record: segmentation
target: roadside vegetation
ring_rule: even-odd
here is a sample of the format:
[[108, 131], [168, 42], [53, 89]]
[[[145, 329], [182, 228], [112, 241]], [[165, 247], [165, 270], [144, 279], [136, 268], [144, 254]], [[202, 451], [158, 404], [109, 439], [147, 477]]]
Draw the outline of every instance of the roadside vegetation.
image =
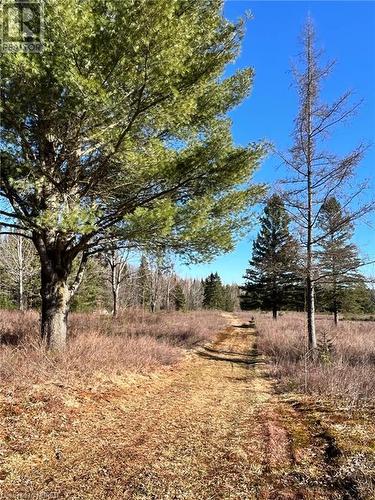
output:
[[219, 312], [206, 310], [187, 313], [177, 312], [153, 314], [139, 309], [134, 309], [125, 312], [114, 320], [110, 316], [97, 313], [72, 313], [70, 320], [71, 337], [67, 350], [61, 353], [48, 354], [39, 336], [39, 316], [37, 312], [0, 311], [0, 328], [3, 345], [0, 346], [0, 386], [5, 388], [30, 387], [34, 384], [47, 382], [51, 383], [74, 384], [100, 377], [125, 376], [130, 372], [146, 373], [156, 369], [176, 363], [183, 356], [184, 350], [191, 348], [211, 339], [226, 324]]
[[341, 320], [336, 328], [331, 318], [325, 315], [317, 315], [318, 358], [314, 361], [307, 353], [305, 334], [305, 318], [303, 313], [283, 313], [276, 323], [269, 314], [255, 313], [256, 323], [259, 334], [258, 348], [260, 352], [269, 357], [271, 364], [270, 373], [279, 380], [279, 388], [285, 391], [293, 392], [304, 392], [327, 397], [342, 398], [351, 403], [358, 403], [365, 404], [375, 400], [375, 381], [374, 377], [375, 355], [375, 327], [372, 322], [364, 321], [349, 322]]

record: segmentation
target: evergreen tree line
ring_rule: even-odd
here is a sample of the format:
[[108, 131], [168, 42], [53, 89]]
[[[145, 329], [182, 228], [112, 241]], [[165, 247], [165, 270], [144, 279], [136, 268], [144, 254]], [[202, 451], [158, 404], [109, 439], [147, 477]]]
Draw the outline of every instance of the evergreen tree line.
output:
[[202, 283], [204, 292], [203, 305], [206, 308], [215, 309], [219, 309], [227, 311], [233, 311], [238, 309], [239, 302], [238, 289], [238, 285], [223, 285], [220, 276], [216, 273], [211, 273]]
[[[253, 244], [252, 256], [245, 274], [245, 284], [241, 288], [241, 309], [259, 309], [272, 311], [276, 320], [279, 310], [289, 310], [304, 311], [306, 307], [305, 269], [302, 249], [297, 237], [291, 234], [290, 219], [281, 196], [273, 195], [266, 204], [263, 215], [260, 220], [261, 224], [260, 230]], [[316, 283], [316, 310], [332, 313], [337, 325], [339, 312], [360, 313], [375, 313], [375, 292], [368, 285], [365, 277], [359, 272], [363, 263], [359, 255], [357, 247], [351, 242], [355, 226], [335, 197], [330, 197], [323, 205], [317, 218], [317, 226], [322, 236], [315, 246], [313, 256], [313, 270]]]
[[[131, 264], [128, 253], [112, 250], [90, 261], [80, 287], [72, 303], [72, 311], [89, 312], [96, 310], [108, 310], [116, 316], [120, 309], [135, 307], [150, 311], [171, 310], [196, 310], [204, 308], [221, 309], [232, 311], [239, 308], [238, 287], [234, 285], [223, 285], [218, 274], [212, 274], [204, 280], [183, 278], [176, 275], [171, 257], [158, 255], [143, 255], [138, 265]], [[21, 236], [9, 235], [0, 238], [0, 308], [27, 310], [34, 308], [39, 309], [41, 305], [39, 290], [40, 286], [40, 267], [38, 258], [32, 244]]]

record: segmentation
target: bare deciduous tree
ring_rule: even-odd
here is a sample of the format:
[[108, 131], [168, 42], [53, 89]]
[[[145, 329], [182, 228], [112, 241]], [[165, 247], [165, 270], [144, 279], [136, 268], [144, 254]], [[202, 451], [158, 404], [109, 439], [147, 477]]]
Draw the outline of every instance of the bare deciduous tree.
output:
[[0, 257], [0, 268], [2, 268], [5, 282], [3, 284], [8, 290], [16, 292], [19, 310], [24, 310], [27, 306], [25, 294], [30, 291], [31, 281], [39, 273], [39, 269], [36, 252], [31, 242], [19, 235], [11, 234], [2, 238], [1, 242]]
[[119, 298], [120, 288], [127, 274], [127, 265], [128, 253], [124, 253], [124, 252], [115, 248], [107, 252], [104, 258], [107, 265], [109, 269], [109, 280], [111, 288], [112, 297], [113, 303], [112, 313], [114, 318], [118, 315], [119, 303]]

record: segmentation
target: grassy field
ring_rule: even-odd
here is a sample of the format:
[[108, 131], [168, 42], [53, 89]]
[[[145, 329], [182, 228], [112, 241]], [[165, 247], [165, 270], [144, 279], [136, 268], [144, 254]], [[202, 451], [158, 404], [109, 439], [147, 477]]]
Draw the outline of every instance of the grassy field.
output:
[[334, 332], [327, 318], [319, 318], [319, 336], [327, 328], [334, 347], [329, 358], [310, 364], [307, 388], [304, 373], [304, 321], [302, 316], [285, 314], [276, 323], [267, 315], [256, 315], [256, 330], [249, 320], [252, 314], [209, 312], [144, 314], [140, 311], [130, 311], [116, 320], [104, 315], [73, 315], [71, 319], [71, 338], [68, 351], [62, 355], [46, 355], [37, 338], [38, 316], [33, 313], [2, 313], [0, 326], [3, 338], [17, 335], [18, 345], [0, 346], [0, 450], [0, 500], [70, 499], [81, 500], [127, 499], [180, 500], [213, 499], [263, 500], [280, 499], [372, 499], [375, 495], [375, 417], [371, 371], [373, 364], [373, 331], [368, 324], [342, 324]]
[[22, 313], [9, 311], [0, 311], [0, 332], [3, 343], [0, 349], [0, 383], [8, 387], [28, 387], [35, 383], [52, 382], [75, 383], [98, 377], [107, 377], [132, 372], [144, 373], [157, 368], [174, 364], [180, 359], [185, 349], [189, 349], [201, 342], [210, 340], [216, 332], [226, 324], [218, 312], [200, 311], [185, 314], [181, 312], [153, 314], [139, 310], [130, 310], [114, 320], [111, 316], [100, 314], [70, 314], [70, 339], [68, 349], [63, 354], [47, 355], [39, 340], [39, 315], [35, 312]]
[[336, 328], [332, 319], [323, 315], [317, 317], [317, 331], [319, 354], [317, 362], [312, 362], [309, 356], [305, 356], [306, 350], [306, 326], [304, 313], [285, 313], [275, 322], [269, 315], [254, 313], [259, 334], [259, 350], [271, 359], [271, 372], [280, 382], [279, 387], [288, 390], [295, 390], [323, 396], [345, 399], [348, 404], [354, 404], [358, 403], [363, 405], [375, 400], [375, 379], [374, 375], [375, 361], [375, 324], [367, 321], [340, 321]]

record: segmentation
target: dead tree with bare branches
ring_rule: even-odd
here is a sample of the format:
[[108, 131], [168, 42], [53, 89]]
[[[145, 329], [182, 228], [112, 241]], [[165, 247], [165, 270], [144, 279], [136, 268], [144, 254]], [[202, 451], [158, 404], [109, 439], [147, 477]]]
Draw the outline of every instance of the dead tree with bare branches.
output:
[[315, 284], [320, 275], [315, 262], [315, 249], [317, 244], [328, 235], [318, 229], [319, 216], [328, 199], [336, 195], [347, 214], [340, 224], [330, 230], [334, 232], [340, 229], [341, 223], [346, 224], [363, 216], [373, 207], [372, 203], [361, 204], [358, 197], [365, 187], [357, 184], [353, 190], [348, 185], [348, 180], [352, 178], [365, 153], [366, 146], [361, 143], [342, 158], [326, 150], [326, 143], [335, 127], [353, 116], [360, 104], [352, 101], [353, 91], [347, 91], [331, 104], [323, 103], [320, 98], [321, 86], [332, 70], [334, 63], [321, 64], [322, 51], [317, 50], [313, 22], [309, 18], [303, 31], [302, 50], [299, 63], [293, 69], [299, 100], [299, 112], [295, 120], [294, 143], [288, 153], [280, 155], [293, 174], [285, 181], [286, 187], [284, 197], [286, 206], [293, 215], [295, 223], [299, 226], [304, 252], [303, 271], [306, 283], [306, 307], [309, 350], [315, 351], [317, 344], [315, 326]]

